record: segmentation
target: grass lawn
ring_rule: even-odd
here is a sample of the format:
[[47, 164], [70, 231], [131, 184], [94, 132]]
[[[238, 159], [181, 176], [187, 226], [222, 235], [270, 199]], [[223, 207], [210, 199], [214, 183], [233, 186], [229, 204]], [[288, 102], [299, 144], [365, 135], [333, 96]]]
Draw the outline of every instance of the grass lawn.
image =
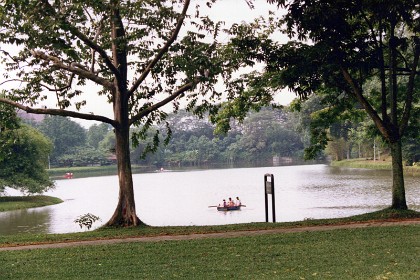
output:
[[0, 252], [0, 279], [215, 279], [231, 278], [236, 279], [409, 279], [420, 279], [420, 226], [397, 226], [342, 230], [267, 235], [261, 236], [232, 238], [121, 244], [53, 249], [46, 249]]
[[37, 196], [16, 196], [0, 197], [0, 212], [7, 211], [22, 209], [38, 207], [46, 206], [56, 204], [63, 202], [61, 199], [53, 197], [47, 196], [39, 195]]

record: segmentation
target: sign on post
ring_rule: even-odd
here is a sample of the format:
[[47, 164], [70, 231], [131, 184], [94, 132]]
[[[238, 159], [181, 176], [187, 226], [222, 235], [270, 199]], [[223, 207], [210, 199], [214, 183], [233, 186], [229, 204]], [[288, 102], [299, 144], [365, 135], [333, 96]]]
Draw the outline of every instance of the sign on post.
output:
[[266, 222], [268, 222], [268, 195], [270, 194], [272, 198], [272, 211], [273, 223], [277, 222], [276, 221], [275, 208], [275, 199], [274, 180], [274, 175], [272, 174], [265, 174], [264, 177], [265, 200], [265, 210]]

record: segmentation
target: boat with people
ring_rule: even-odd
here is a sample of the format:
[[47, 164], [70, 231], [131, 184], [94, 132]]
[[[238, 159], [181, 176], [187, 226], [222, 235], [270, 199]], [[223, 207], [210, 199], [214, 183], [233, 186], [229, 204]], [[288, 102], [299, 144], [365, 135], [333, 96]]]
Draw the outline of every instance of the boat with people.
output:
[[239, 206], [218, 206], [217, 209], [219, 211], [230, 211], [241, 210], [241, 205], [237, 205]]
[[244, 206], [241, 202], [239, 198], [240, 197], [236, 197], [236, 201], [233, 201], [231, 197], [230, 196], [227, 202], [224, 198], [223, 201], [223, 202], [217, 206], [208, 206], [211, 207], [217, 207], [217, 210], [220, 211], [232, 211], [241, 210], [241, 207]]

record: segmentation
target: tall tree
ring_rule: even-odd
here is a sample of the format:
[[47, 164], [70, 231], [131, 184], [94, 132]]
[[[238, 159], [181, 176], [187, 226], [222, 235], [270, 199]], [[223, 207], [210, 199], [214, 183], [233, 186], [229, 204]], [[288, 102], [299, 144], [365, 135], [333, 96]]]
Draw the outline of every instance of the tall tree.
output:
[[[0, 98], [0, 102], [7, 103], [31, 113], [57, 115], [103, 122], [112, 126], [115, 132], [119, 182], [119, 199], [115, 212], [108, 222], [108, 226], [126, 226], [142, 224], [136, 213], [130, 159], [129, 134], [131, 126], [142, 126], [141, 132], [133, 135], [137, 138], [145, 137], [147, 130], [152, 124], [165, 122], [166, 114], [161, 108], [172, 103], [174, 110], [178, 109], [180, 100], [185, 97], [190, 110], [196, 105], [202, 108], [209, 104], [211, 99], [220, 95], [213, 87], [217, 80], [216, 76], [223, 71], [223, 62], [218, 57], [216, 51], [216, 38], [221, 25], [199, 14], [200, 4], [210, 6], [215, 0], [204, 1], [196, 6], [192, 16], [187, 13], [190, 6], [190, 0], [179, 0], [121, 1], [117, 0], [103, 1], [94, 0], [82, 1], [15, 0], [9, 1], [2, 0], [0, 8], [0, 41], [3, 46], [10, 45], [0, 52], [5, 60], [8, 72], [4, 76], [10, 81], [19, 81], [12, 90], [6, 90], [6, 98]], [[94, 94], [113, 105], [113, 117], [79, 111], [86, 103], [86, 96]], [[57, 100], [57, 108], [36, 108], [37, 102], [51, 97]], [[182, 27], [189, 27], [181, 39], [180, 32]], [[209, 94], [207, 99], [200, 99], [204, 94]]]
[[[250, 59], [254, 61], [262, 61], [266, 63], [265, 72], [247, 77], [249, 88], [246, 92], [247, 100], [253, 100], [253, 93], [261, 100], [271, 97], [266, 87], [277, 89], [287, 87], [303, 98], [320, 91], [329, 93], [330, 99], [336, 99], [337, 104], [343, 104], [342, 100], [354, 101], [367, 112], [378, 130], [391, 148], [393, 181], [392, 192], [392, 209], [407, 209], [402, 162], [401, 141], [409, 126], [414, 104], [419, 103], [419, 91], [415, 84], [419, 82], [420, 30], [420, 6], [416, 0], [387, 1], [377, 0], [368, 1], [364, 0], [313, 1], [293, 0], [268, 0], [286, 10], [285, 16], [280, 21], [273, 23], [292, 40], [285, 44], [275, 43], [270, 33], [273, 29], [273, 24], [258, 33], [248, 26], [237, 27], [231, 31], [238, 36], [233, 39], [229, 51], [238, 60]], [[379, 91], [370, 90], [364, 86], [370, 79], [379, 79], [381, 87]], [[257, 29], [265, 27], [259, 23]]]
[[[311, 65], [311, 74], [305, 71], [287, 84], [293, 88], [309, 92], [314, 89], [311, 77], [318, 75], [315, 79], [320, 85], [337, 88], [337, 94], [344, 93], [355, 98], [371, 118], [391, 149], [393, 178], [392, 197], [392, 207], [398, 209], [407, 209], [402, 162], [402, 138], [406, 131], [414, 105], [419, 102], [419, 91], [414, 86], [419, 77], [420, 35], [419, 6], [417, 1], [410, 0], [402, 1], [374, 1], [355, 0], [351, 1], [319, 1], [315, 2], [293, 1], [275, 1], [288, 10], [285, 20], [289, 36], [297, 35], [299, 38], [311, 40], [314, 44], [294, 45], [294, 50], [306, 56], [305, 61]], [[374, 77], [380, 79], [381, 87], [379, 92], [365, 90], [364, 83]], [[307, 85], [307, 91], [301, 85]]]
[[56, 164], [59, 157], [72, 152], [76, 147], [85, 145], [86, 141], [86, 131], [81, 125], [70, 119], [65, 117], [57, 116], [48, 116], [39, 124], [38, 129], [45, 135], [50, 139], [53, 144], [53, 150], [50, 156], [50, 159], [53, 164]]
[[105, 137], [109, 130], [109, 125], [105, 123], [100, 123], [102, 124], [95, 124], [89, 127], [88, 131], [87, 132], [87, 145], [94, 148], [98, 148], [99, 144]]

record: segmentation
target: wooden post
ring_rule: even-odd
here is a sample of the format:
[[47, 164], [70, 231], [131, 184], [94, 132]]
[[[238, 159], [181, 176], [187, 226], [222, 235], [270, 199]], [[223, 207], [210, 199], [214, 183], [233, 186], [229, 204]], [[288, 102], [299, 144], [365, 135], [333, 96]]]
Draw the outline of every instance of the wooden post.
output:
[[[272, 198], [272, 209], [273, 223], [277, 222], [276, 221], [275, 206], [275, 198], [274, 179], [274, 175], [272, 174], [265, 174], [264, 176], [264, 180], [265, 200], [265, 210], [266, 222], [268, 222], [268, 194], [271, 194]], [[267, 179], [270, 178], [270, 180]]]

